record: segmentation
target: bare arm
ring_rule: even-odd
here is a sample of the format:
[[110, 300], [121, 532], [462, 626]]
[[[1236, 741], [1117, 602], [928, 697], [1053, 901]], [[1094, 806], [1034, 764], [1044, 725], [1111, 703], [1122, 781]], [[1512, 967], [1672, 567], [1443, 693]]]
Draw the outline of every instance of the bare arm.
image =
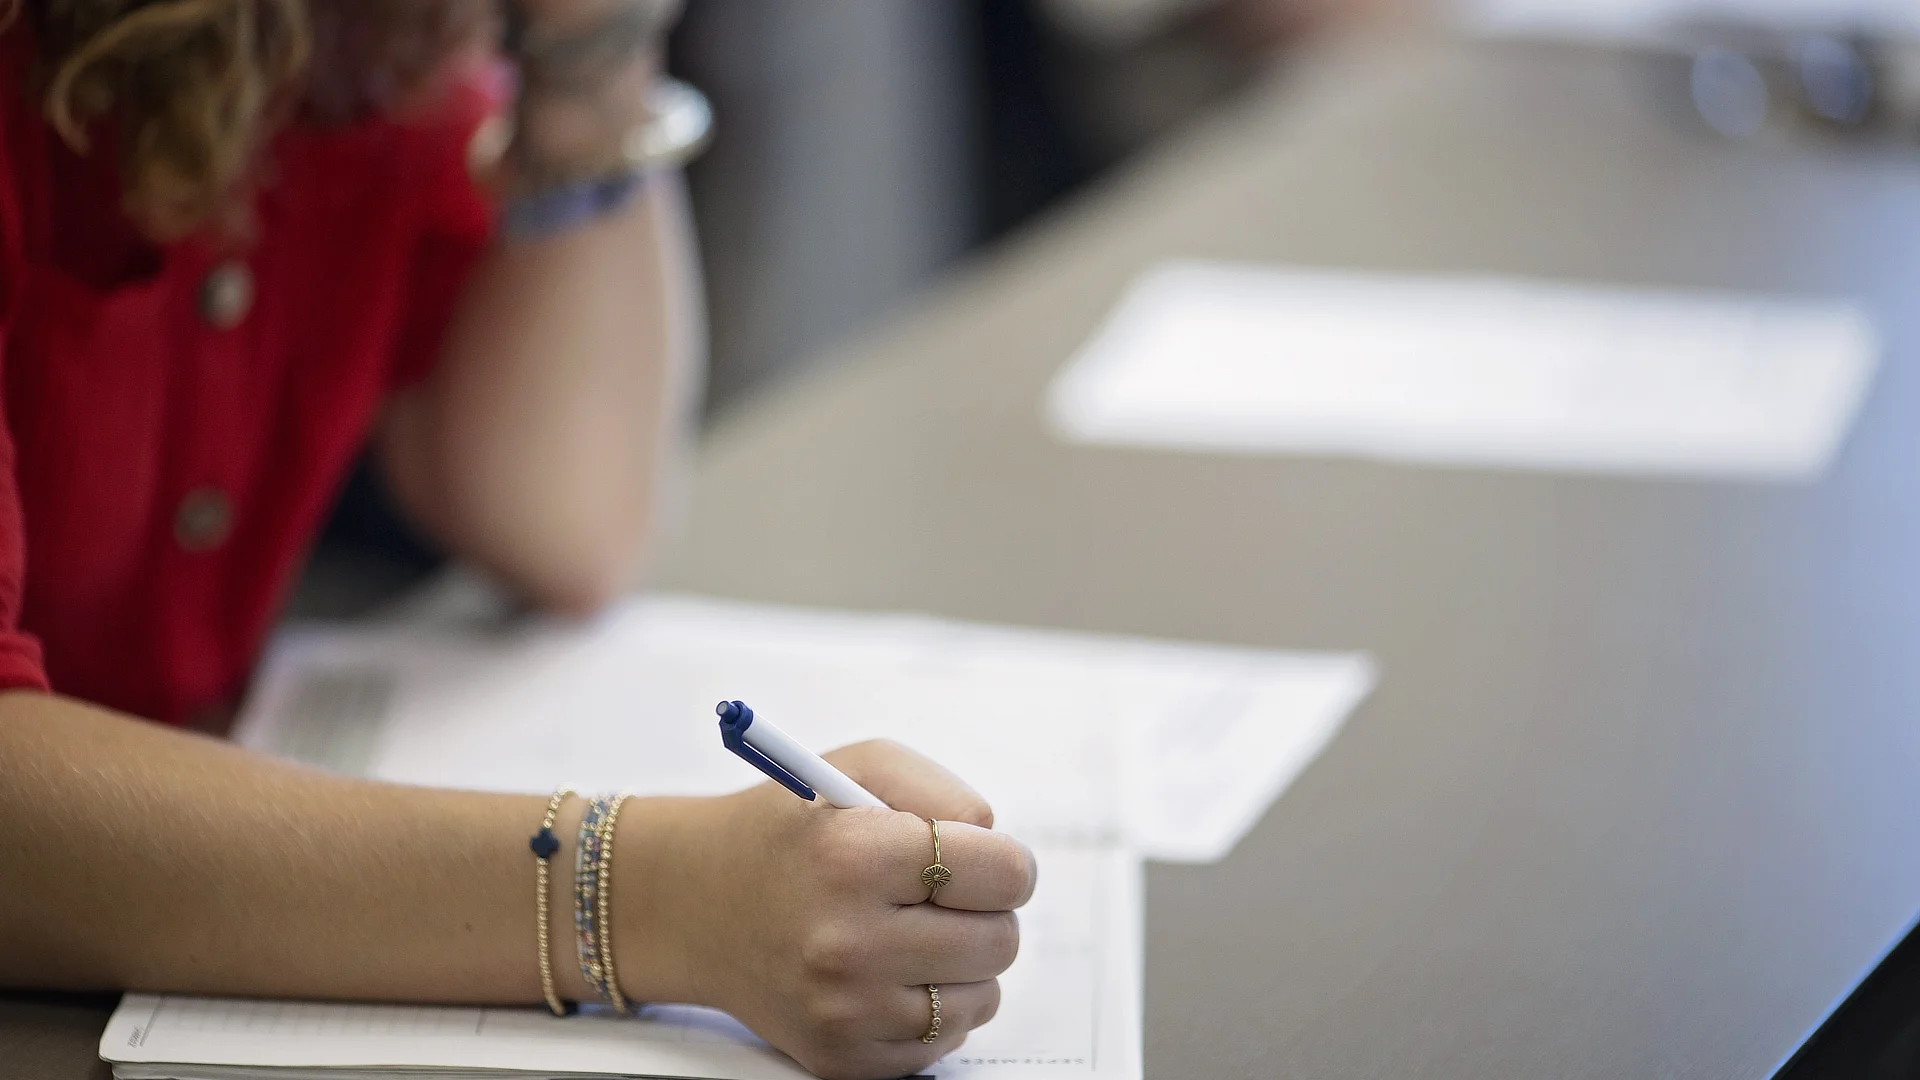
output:
[[[81, 989], [138, 988], [256, 995], [401, 1000], [532, 1002], [541, 998], [534, 944], [533, 858], [525, 842], [545, 812], [542, 798], [400, 787], [342, 778], [267, 759], [221, 742], [118, 716], [69, 699], [30, 693], [0, 693], [0, 916], [0, 985]], [[556, 965], [574, 997], [586, 992], [576, 969]]]
[[554, 237], [498, 243], [467, 284], [434, 378], [391, 403], [383, 428], [382, 448], [396, 492], [410, 513], [455, 551], [492, 570], [536, 602], [562, 609], [591, 608], [632, 583], [653, 529], [659, 493], [698, 360], [697, 301], [684, 202], [677, 178], [663, 176], [619, 213]]
[[[538, 1003], [533, 857], [526, 843], [545, 810], [544, 798], [415, 788], [353, 780], [296, 767], [217, 742], [38, 693], [4, 692], [0, 706], [0, 987], [161, 990], [231, 995], [445, 1002]], [[899, 811], [823, 809], [767, 784], [726, 798], [634, 800], [621, 814], [613, 857], [614, 955], [622, 988], [636, 1000], [695, 1002], [725, 1009], [818, 1074], [878, 1078], [912, 1073], [955, 1047], [998, 1008], [997, 976], [1013, 959], [1019, 935], [1011, 909], [1025, 902], [1034, 884], [1031, 856], [1020, 843], [988, 829], [990, 810], [953, 776], [894, 746], [865, 743], [830, 756]], [[571, 848], [582, 805], [575, 800], [562, 817], [551, 893], [553, 969], [563, 998], [591, 999], [571, 952]], [[918, 815], [942, 817], [942, 856], [956, 876], [931, 904], [918, 876], [929, 857], [927, 826]], [[942, 987], [946, 1026], [934, 1045], [918, 1041], [928, 1022], [926, 983]]]
[[[703, 348], [690, 225], [678, 175], [653, 175], [637, 199], [601, 219], [547, 237], [499, 240], [472, 277], [453, 318], [435, 377], [393, 403], [383, 428], [383, 451], [402, 502], [451, 548], [497, 573], [536, 602], [563, 609], [592, 608], [632, 583], [656, 524], [660, 486], [686, 415]], [[514, 136], [496, 181], [505, 192], [522, 195], [605, 175], [622, 167], [625, 136], [650, 115], [661, 37], [678, 7], [667, 0], [512, 0], [523, 26], [507, 42], [521, 75]]]

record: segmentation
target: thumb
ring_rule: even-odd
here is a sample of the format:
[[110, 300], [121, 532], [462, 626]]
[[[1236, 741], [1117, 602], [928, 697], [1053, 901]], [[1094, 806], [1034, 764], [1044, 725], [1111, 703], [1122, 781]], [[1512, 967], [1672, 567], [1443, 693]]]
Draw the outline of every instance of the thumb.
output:
[[914, 751], [889, 740], [871, 740], [836, 749], [822, 756], [894, 809], [924, 818], [961, 822], [991, 829], [994, 815], [986, 800], [952, 772]]

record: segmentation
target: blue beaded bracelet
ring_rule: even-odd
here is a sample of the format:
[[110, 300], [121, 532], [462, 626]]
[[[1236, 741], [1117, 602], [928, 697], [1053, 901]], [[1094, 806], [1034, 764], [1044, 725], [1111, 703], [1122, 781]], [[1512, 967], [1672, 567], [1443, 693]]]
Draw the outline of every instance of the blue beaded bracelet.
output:
[[612, 1002], [607, 987], [607, 967], [601, 955], [598, 916], [601, 822], [611, 808], [612, 798], [602, 795], [590, 800], [580, 823], [576, 851], [574, 920], [576, 931], [576, 951], [582, 976], [604, 1002]]
[[561, 233], [618, 210], [627, 204], [647, 183], [647, 173], [637, 170], [568, 184], [511, 200], [502, 207], [499, 219], [500, 233], [510, 239], [530, 239]]

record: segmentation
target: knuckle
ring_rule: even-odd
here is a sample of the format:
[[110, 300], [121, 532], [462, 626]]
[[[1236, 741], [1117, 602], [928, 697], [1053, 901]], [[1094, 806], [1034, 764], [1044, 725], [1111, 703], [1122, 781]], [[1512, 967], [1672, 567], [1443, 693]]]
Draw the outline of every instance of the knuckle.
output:
[[971, 1019], [970, 1028], [977, 1028], [990, 1022], [997, 1014], [1001, 1001], [1001, 989], [997, 979], [986, 980], [982, 1001], [978, 1011]]
[[900, 755], [904, 749], [901, 745], [891, 739], [881, 738], [873, 738], [850, 744], [837, 752], [836, 757], [843, 757], [848, 761], [855, 764], [875, 762]]
[[875, 874], [872, 838], [858, 835], [868, 823], [847, 818], [862, 818], [866, 815], [833, 815], [833, 819], [822, 830], [823, 834], [814, 852], [814, 863], [827, 885], [835, 890], [846, 892], [863, 890]]
[[868, 944], [863, 936], [847, 932], [837, 926], [828, 925], [817, 928], [803, 938], [800, 949], [800, 960], [804, 971], [817, 978], [832, 979], [844, 978], [856, 972], [862, 967], [867, 957]]
[[989, 858], [986, 871], [996, 886], [996, 891], [1009, 908], [1023, 901], [1030, 895], [1033, 879], [1032, 861], [1023, 845], [1003, 837], [1003, 843], [997, 844]]
[[988, 924], [985, 946], [988, 960], [996, 969], [996, 973], [1006, 970], [1017, 959], [1020, 941], [1020, 935], [1017, 917], [1008, 911]]
[[992, 829], [995, 819], [993, 809], [985, 799], [977, 795], [969, 795], [955, 808], [954, 819], [986, 829]]

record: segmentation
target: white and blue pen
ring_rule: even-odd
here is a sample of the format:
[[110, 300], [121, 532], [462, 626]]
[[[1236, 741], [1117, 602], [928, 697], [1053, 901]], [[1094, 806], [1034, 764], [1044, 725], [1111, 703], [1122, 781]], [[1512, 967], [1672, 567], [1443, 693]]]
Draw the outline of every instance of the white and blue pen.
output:
[[885, 807], [884, 803], [839, 770], [765, 719], [756, 719], [752, 710], [742, 701], [722, 701], [716, 707], [723, 743], [726, 748], [795, 794], [810, 801], [818, 796], [839, 809], [866, 806]]

